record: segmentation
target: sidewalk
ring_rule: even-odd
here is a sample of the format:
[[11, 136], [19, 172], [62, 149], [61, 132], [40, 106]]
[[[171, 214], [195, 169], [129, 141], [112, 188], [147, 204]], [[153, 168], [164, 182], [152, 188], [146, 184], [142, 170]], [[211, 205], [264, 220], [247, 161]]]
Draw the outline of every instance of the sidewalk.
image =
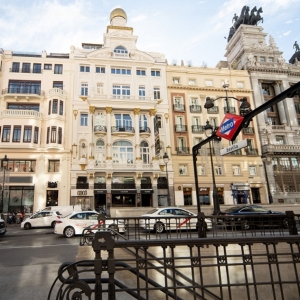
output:
[[20, 224], [6, 224], [6, 229], [7, 231], [4, 237], [24, 236], [29, 236], [35, 234], [35, 235], [40, 234], [40, 235], [45, 234], [54, 234], [54, 229], [49, 227], [44, 227], [34, 228], [27, 230], [23, 229]]

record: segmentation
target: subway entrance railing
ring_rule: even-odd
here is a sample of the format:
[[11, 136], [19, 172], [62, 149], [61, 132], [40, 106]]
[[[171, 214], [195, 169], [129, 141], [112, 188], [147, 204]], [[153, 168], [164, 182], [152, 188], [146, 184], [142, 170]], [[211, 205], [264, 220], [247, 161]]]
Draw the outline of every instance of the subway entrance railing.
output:
[[[249, 220], [249, 227], [242, 229], [240, 220], [225, 225], [215, 216], [208, 216], [213, 220], [211, 229], [207, 231], [206, 237], [198, 237], [198, 230], [168, 230], [166, 225], [164, 232], [159, 233], [140, 229], [140, 218], [123, 218], [127, 226], [126, 234], [119, 234], [116, 228], [106, 228], [103, 223], [96, 228], [89, 228], [85, 229], [81, 238], [81, 247], [90, 248], [92, 254], [90, 258], [74, 262], [63, 263], [59, 269], [58, 276], [50, 290], [48, 299], [188, 299], [251, 299], [300, 299], [300, 240], [298, 235], [299, 223], [299, 216], [293, 216], [293, 221], [289, 220], [286, 229], [284, 223], [274, 225], [274, 220], [267, 226], [266, 220]], [[160, 218], [166, 223], [168, 218]]]

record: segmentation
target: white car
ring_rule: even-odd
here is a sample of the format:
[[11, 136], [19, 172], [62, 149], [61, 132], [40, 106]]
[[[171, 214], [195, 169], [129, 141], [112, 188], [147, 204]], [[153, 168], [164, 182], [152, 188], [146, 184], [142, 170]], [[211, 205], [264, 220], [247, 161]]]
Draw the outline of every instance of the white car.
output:
[[[75, 235], [81, 235], [84, 228], [95, 225], [94, 227], [97, 228], [98, 222], [98, 217], [100, 213], [96, 211], [83, 211], [79, 212], [75, 212], [68, 216], [60, 219], [56, 221], [56, 225], [54, 231], [54, 233], [58, 234], [63, 235], [69, 239]], [[124, 220], [117, 219], [119, 220], [113, 219], [109, 219], [109, 218], [105, 220], [105, 227], [112, 229], [117, 232], [122, 233], [126, 232], [126, 228]]]
[[[157, 233], [161, 233], [167, 230], [189, 230], [198, 228], [198, 222], [197, 215], [187, 210], [181, 208], [175, 207], [167, 207], [163, 208], [157, 208], [152, 210], [146, 214], [142, 215], [140, 221], [139, 221], [141, 228], [149, 230], [153, 230]], [[212, 220], [205, 218], [206, 226], [207, 224], [207, 229], [212, 229]]]
[[33, 227], [50, 227], [54, 228], [55, 224], [56, 226], [56, 221], [60, 219], [63, 216], [57, 211], [41, 211], [32, 215], [21, 222], [21, 228], [27, 229], [31, 229]]

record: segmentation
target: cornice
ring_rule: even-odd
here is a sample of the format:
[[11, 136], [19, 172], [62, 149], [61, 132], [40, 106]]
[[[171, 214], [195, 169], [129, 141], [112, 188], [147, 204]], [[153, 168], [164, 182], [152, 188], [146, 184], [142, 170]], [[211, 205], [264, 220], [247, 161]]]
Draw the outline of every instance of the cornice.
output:
[[259, 72], [281, 74], [286, 74], [288, 76], [296, 76], [300, 77], [300, 69], [299, 71], [286, 69], [271, 68], [255, 67], [249, 67], [246, 69], [250, 72]]
[[109, 28], [110, 29], [123, 30], [127, 30], [133, 32], [133, 28], [131, 27], [117, 26], [108, 25], [107, 28], [107, 33]]
[[[168, 89], [187, 90], [199, 91], [214, 92], [218, 92], [222, 93], [224, 92], [224, 88], [219, 88], [197, 87], [193, 86], [177, 85], [170, 85], [172, 86], [167, 86]], [[250, 93], [253, 91], [250, 89], [236, 89], [230, 88], [228, 91], [228, 93]]]

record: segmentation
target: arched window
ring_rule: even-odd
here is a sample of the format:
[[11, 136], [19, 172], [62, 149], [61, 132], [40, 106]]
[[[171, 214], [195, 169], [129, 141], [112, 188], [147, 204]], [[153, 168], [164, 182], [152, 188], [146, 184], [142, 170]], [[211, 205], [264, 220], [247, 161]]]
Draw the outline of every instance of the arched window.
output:
[[126, 57], [128, 56], [128, 52], [126, 48], [122, 46], [117, 46], [114, 50], [115, 57], [116, 56], [122, 57]]
[[96, 143], [95, 154], [95, 158], [96, 164], [103, 163], [105, 163], [106, 158], [105, 157], [105, 144], [102, 139], [101, 141], [99, 138], [99, 141], [98, 139]]
[[150, 163], [149, 152], [149, 146], [147, 142], [146, 141], [142, 141], [140, 144], [140, 149], [141, 157], [143, 164], [148, 164]]
[[120, 141], [113, 143], [113, 149], [112, 147], [113, 157], [113, 164], [133, 164], [133, 147], [131, 142], [125, 141]]

